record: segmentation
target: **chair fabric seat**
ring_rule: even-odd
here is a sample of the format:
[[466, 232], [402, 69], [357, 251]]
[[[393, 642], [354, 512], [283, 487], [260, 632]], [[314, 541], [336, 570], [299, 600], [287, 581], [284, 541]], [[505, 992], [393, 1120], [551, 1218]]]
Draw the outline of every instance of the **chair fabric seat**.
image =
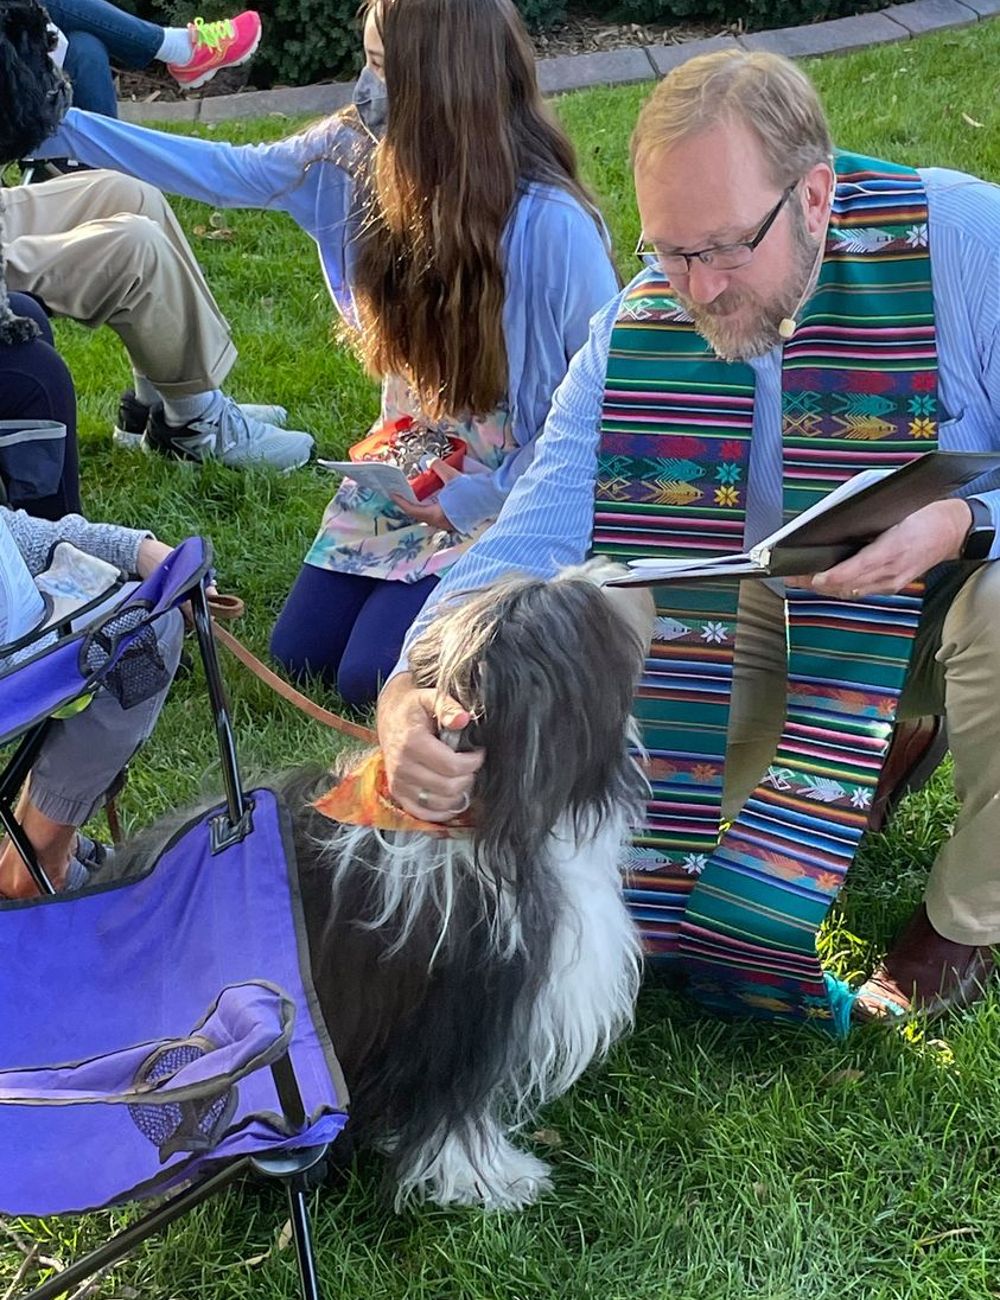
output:
[[[91, 1209], [178, 1188], [239, 1157], [330, 1143], [345, 1124], [346, 1088], [312, 988], [289, 826], [272, 790], [251, 792], [253, 828], [243, 839], [213, 854], [211, 822], [219, 807], [199, 816], [178, 832], [150, 870], [140, 877], [65, 895], [0, 904], [0, 1005], [5, 1008], [0, 1036], [0, 1213], [46, 1215]], [[276, 1082], [291, 1064], [292, 1096]]]

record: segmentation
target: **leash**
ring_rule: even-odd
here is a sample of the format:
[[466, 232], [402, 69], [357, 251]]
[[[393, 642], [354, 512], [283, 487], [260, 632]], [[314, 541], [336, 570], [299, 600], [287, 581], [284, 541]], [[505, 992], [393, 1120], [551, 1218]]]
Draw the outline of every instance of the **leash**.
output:
[[313, 719], [328, 727], [366, 742], [375, 742], [377, 738], [373, 730], [324, 709], [281, 678], [258, 658], [230, 632], [220, 624], [220, 619], [228, 621], [241, 617], [245, 607], [240, 597], [218, 593], [211, 596], [208, 601], [214, 635], [225, 648], [255, 676], [282, 698]]
[[[335, 730], [367, 742], [375, 742], [377, 737], [374, 731], [324, 709], [286, 682], [269, 668], [221, 624], [220, 620], [230, 621], [240, 618], [245, 611], [245, 602], [238, 596], [214, 592], [208, 599], [213, 634], [220, 643], [254, 675], [277, 694], [311, 718]], [[124, 836], [117, 808], [117, 798], [124, 784], [124, 770], [119, 779], [111, 788], [105, 798], [105, 811], [113, 844], [119, 847], [123, 842]]]

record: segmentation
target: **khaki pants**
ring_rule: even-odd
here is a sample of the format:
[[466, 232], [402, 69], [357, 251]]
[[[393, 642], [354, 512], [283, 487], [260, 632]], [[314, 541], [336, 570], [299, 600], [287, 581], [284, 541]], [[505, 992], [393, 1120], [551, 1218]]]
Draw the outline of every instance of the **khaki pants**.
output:
[[160, 192], [143, 182], [111, 171], [92, 171], [3, 191], [4, 246], [8, 288], [37, 295], [54, 315], [71, 318], [91, 327], [108, 324], [122, 340], [137, 374], [144, 375], [167, 398], [191, 395], [219, 387], [237, 358], [230, 332], [173, 213]]
[[[941, 848], [932, 868], [925, 896], [930, 922], [941, 935], [956, 942], [979, 945], [1000, 943], [1000, 561], [984, 565], [956, 590], [961, 573], [928, 592], [910, 671], [900, 703], [900, 716], [909, 717], [942, 712], [946, 715], [956, 789], [962, 804], [952, 835]], [[724, 816], [734, 817], [772, 760], [783, 726], [786, 695], [786, 659], [782, 599], [762, 584], [748, 581], [742, 585], [724, 794]]]

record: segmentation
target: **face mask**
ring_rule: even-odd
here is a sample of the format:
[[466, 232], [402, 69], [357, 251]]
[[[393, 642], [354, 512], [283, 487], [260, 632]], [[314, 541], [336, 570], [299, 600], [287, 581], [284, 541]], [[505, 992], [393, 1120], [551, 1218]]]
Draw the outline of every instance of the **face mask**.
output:
[[380, 137], [384, 134], [388, 115], [388, 98], [385, 83], [367, 64], [359, 75], [352, 97], [352, 101], [362, 122], [374, 136]]

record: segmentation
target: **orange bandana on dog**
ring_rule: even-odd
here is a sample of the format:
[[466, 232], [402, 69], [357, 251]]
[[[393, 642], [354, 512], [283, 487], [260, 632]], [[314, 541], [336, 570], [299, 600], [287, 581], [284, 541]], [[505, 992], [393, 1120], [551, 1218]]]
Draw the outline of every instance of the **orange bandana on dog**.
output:
[[376, 751], [357, 768], [342, 778], [334, 787], [314, 801], [312, 806], [322, 815], [343, 824], [372, 827], [383, 830], [428, 833], [440, 838], [467, 837], [471, 823], [468, 812], [457, 816], [447, 823], [429, 822], [407, 813], [394, 802], [388, 793], [383, 757], [380, 751]]

